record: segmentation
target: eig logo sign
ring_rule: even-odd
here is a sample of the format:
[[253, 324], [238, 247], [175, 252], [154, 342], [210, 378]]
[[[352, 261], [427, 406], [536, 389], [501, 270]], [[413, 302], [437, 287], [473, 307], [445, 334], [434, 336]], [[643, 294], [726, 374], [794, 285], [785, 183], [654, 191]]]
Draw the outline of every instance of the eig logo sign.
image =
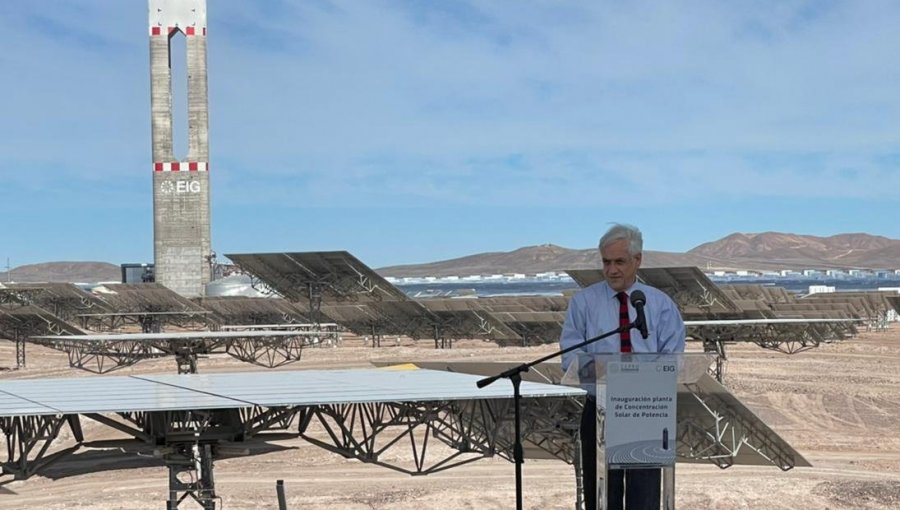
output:
[[201, 191], [200, 181], [179, 180], [177, 181], [165, 181], [160, 184], [160, 192], [164, 194], [197, 193]]

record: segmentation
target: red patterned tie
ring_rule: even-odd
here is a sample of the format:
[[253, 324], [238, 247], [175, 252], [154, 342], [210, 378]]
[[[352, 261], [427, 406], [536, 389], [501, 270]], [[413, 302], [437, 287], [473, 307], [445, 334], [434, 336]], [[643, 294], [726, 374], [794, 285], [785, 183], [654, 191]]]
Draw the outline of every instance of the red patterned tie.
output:
[[[628, 296], [626, 292], [623, 291], [616, 294], [619, 301], [619, 323], [620, 327], [626, 326], [630, 324], [628, 305]], [[632, 349], [630, 335], [630, 327], [620, 333], [620, 338], [621, 342], [620, 347], [620, 351], [624, 353], [632, 352]]]

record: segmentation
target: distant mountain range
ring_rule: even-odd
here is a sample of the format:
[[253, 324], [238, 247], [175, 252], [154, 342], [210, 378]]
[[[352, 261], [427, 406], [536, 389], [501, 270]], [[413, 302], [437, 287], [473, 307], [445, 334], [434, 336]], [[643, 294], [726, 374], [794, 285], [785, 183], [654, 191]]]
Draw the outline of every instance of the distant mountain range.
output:
[[[643, 267], [696, 266], [706, 270], [766, 270], [815, 268], [828, 269], [889, 269], [900, 268], [900, 241], [867, 234], [843, 234], [826, 237], [767, 232], [755, 234], [735, 233], [716, 241], [700, 245], [685, 253], [644, 251]], [[598, 249], [570, 249], [553, 245], [542, 245], [522, 248], [509, 252], [486, 253], [424, 264], [385, 267], [377, 270], [382, 276], [437, 276], [512, 273], [530, 274], [568, 269], [599, 268], [601, 264]]]
[[9, 274], [0, 271], [0, 284], [10, 281], [27, 283], [36, 282], [59, 282], [88, 283], [117, 281], [121, 280], [121, 271], [120, 266], [104, 262], [51, 262], [19, 266], [10, 270]]
[[[862, 233], [822, 237], [771, 232], [753, 234], [735, 233], [718, 240], [700, 245], [685, 253], [645, 251], [643, 267], [696, 266], [706, 270], [766, 270], [815, 268], [824, 269], [900, 269], [900, 241]], [[600, 259], [597, 249], [571, 249], [549, 244], [522, 248], [508, 252], [482, 253], [454, 259], [422, 264], [385, 267], [376, 270], [383, 276], [435, 276], [524, 273], [529, 274], [569, 269], [600, 268]], [[120, 278], [120, 266], [103, 262], [49, 262], [18, 267], [11, 270], [11, 280], [22, 282], [84, 282], [115, 281]], [[0, 272], [0, 283], [8, 281], [6, 273]]]

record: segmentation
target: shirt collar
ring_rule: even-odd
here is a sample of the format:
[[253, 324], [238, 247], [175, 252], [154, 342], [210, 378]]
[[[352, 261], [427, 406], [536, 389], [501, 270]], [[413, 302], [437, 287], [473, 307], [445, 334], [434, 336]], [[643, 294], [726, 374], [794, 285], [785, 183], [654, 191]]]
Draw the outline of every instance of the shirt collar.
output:
[[[611, 288], [607, 281], [606, 284], [606, 295], [610, 300], [615, 299], [618, 292]], [[630, 297], [632, 291], [638, 287], [639, 284], [636, 280], [630, 287], [625, 290], [626, 294]]]

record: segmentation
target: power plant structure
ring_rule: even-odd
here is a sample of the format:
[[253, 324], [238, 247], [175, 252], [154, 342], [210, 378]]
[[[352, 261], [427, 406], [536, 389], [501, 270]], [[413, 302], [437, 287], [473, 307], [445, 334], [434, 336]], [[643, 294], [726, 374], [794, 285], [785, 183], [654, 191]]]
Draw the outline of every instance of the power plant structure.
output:
[[[149, 0], [149, 20], [153, 177], [154, 258], [156, 281], [186, 297], [205, 296], [206, 285], [210, 282], [214, 256], [211, 247], [209, 175], [207, 56], [207, 31], [206, 0]], [[187, 156], [182, 160], [177, 159], [174, 153], [173, 132], [172, 39], [185, 36], [187, 79]]]

